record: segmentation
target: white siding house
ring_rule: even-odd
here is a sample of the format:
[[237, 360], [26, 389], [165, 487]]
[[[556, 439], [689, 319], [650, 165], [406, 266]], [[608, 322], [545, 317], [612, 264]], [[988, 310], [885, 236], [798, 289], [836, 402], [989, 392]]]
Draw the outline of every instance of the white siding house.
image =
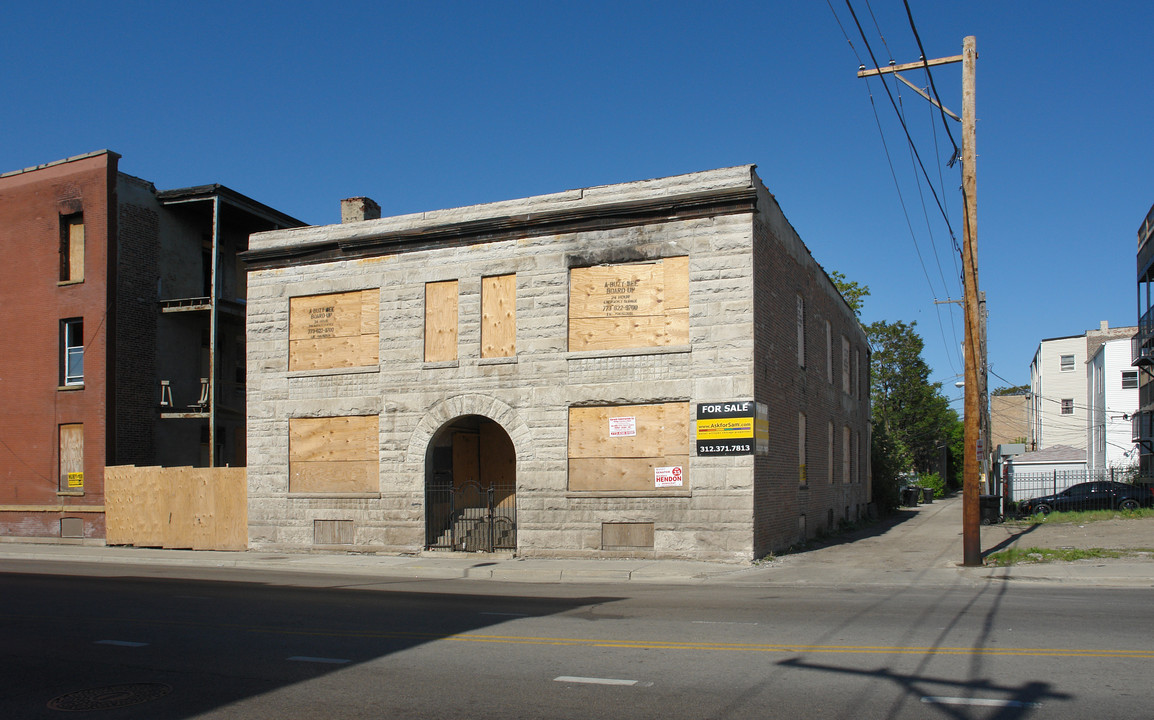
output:
[[1086, 338], [1084, 334], [1070, 337], [1047, 339], [1041, 342], [1030, 366], [1031, 389], [1028, 413], [1028, 450], [1034, 451], [1056, 445], [1063, 445], [1086, 450], [1087, 408]]
[[1130, 418], [1137, 411], [1139, 403], [1137, 369], [1131, 366], [1131, 353], [1130, 340], [1116, 339], [1102, 343], [1087, 364], [1088, 405], [1087, 448], [1087, 469], [1092, 473], [1124, 472], [1137, 463], [1137, 454], [1131, 438]]

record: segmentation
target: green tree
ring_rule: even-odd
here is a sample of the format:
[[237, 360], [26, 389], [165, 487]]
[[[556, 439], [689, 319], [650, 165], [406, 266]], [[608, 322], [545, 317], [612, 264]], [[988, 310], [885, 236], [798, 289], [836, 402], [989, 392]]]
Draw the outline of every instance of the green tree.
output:
[[900, 503], [899, 491], [900, 475], [905, 469], [899, 449], [892, 436], [884, 426], [875, 421], [872, 426], [871, 439], [871, 464], [873, 499], [880, 512], [887, 512], [898, 507]]
[[870, 296], [870, 290], [868, 286], [847, 280], [846, 276], [838, 271], [830, 271], [829, 277], [856, 316], [860, 318], [862, 309], [864, 305], [864, 298]]
[[916, 330], [916, 323], [878, 321], [866, 327], [872, 349], [871, 366], [871, 398], [874, 424], [883, 428], [891, 438], [902, 470], [911, 469], [921, 472], [939, 471], [941, 466], [940, 445], [951, 440], [955, 426], [961, 426], [957, 415], [941, 392], [941, 384], [930, 382], [928, 366], [922, 357], [924, 342]]
[[1010, 386], [1002, 386], [995, 389], [991, 392], [991, 395], [998, 396], [1007, 396], [1024, 395], [1029, 393], [1029, 385], [1022, 384], [1024, 385]]

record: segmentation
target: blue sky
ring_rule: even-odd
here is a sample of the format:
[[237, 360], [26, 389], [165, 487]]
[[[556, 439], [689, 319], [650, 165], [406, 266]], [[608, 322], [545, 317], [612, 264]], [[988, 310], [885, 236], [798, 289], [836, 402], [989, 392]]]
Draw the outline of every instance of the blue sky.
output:
[[[871, 61], [845, 2], [604, 2], [90, 3], [49, 1], [8, 6], [0, 31], [0, 173], [108, 147], [122, 155], [120, 169], [165, 189], [218, 182], [315, 225], [338, 222], [340, 198], [369, 195], [392, 215], [752, 163], [820, 264], [870, 287], [863, 320], [917, 321], [935, 378], [953, 399], [955, 375], [962, 372], [960, 307], [933, 302], [962, 295], [950, 233], [923, 180], [919, 189], [908, 146], [882, 84], [857, 78], [858, 57]], [[1038, 340], [1135, 322], [1135, 231], [1154, 201], [1151, 120], [1154, 116], [1153, 2], [909, 1], [928, 57], [959, 55], [964, 35], [977, 37], [978, 235], [981, 286], [988, 296], [991, 386], [1025, 383]], [[939, 114], [902, 85], [899, 98], [917, 148], [961, 243], [960, 173], [944, 165], [951, 152]], [[879, 63], [917, 61], [918, 49], [900, 0], [852, 0]], [[961, 112], [961, 66], [936, 68], [934, 82], [947, 108]], [[959, 144], [960, 124], [949, 121]]]

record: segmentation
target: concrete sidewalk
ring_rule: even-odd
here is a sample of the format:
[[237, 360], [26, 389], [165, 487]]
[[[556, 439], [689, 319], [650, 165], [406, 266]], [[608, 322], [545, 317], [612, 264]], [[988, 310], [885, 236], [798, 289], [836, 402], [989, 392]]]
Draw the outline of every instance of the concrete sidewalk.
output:
[[[797, 552], [751, 564], [731, 564], [673, 560], [525, 559], [499, 554], [424, 553], [416, 557], [350, 553], [287, 554], [283, 553], [195, 551], [48, 543], [0, 542], [0, 559], [36, 563], [43, 571], [45, 563], [86, 563], [197, 568], [229, 568], [268, 572], [325, 573], [375, 577], [380, 579], [439, 580], [457, 579], [536, 583], [613, 583], [830, 586], [934, 586], [1012, 581], [1083, 584], [1118, 587], [1154, 587], [1154, 559], [1087, 560], [1065, 563], [1025, 564], [1008, 567], [961, 567], [961, 499], [956, 497], [905, 510], [897, 517]], [[1013, 546], [1028, 534], [1014, 527], [983, 528], [983, 551]], [[1141, 529], [1154, 535], [1154, 521], [1123, 521], [1143, 524]]]

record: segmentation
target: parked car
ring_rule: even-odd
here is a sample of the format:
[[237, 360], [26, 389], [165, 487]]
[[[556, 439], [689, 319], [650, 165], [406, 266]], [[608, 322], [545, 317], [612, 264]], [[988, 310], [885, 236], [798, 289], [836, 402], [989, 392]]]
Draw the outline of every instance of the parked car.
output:
[[1141, 507], [1154, 505], [1154, 487], [1147, 485], [1143, 486], [1110, 481], [1097, 481], [1076, 484], [1058, 493], [1024, 500], [1018, 503], [1018, 510], [1021, 515], [1037, 514], [1043, 516], [1052, 512], [1110, 509], [1135, 510]]

